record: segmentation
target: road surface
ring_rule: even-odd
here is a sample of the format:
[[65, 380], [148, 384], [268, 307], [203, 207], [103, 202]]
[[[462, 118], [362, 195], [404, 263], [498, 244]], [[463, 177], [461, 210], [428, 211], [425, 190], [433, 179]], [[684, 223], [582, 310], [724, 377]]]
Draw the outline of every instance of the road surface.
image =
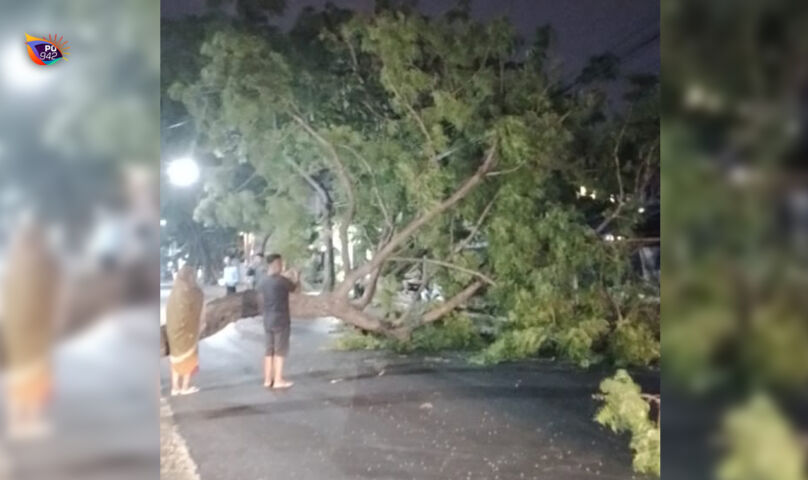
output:
[[[297, 384], [289, 391], [273, 392], [262, 388], [263, 331], [259, 318], [241, 320], [200, 343], [201, 370], [195, 381], [202, 391], [192, 396], [170, 398], [173, 419], [203, 480], [346, 479], [619, 479], [642, 478], [632, 473], [628, 438], [612, 434], [591, 421], [598, 404], [590, 397], [608, 371], [588, 372], [548, 362], [534, 362], [474, 368], [455, 356], [407, 357], [381, 352], [337, 352], [329, 347], [336, 336], [334, 320], [293, 321], [292, 346], [287, 376]], [[165, 395], [168, 384], [168, 363], [164, 359], [161, 366]]]

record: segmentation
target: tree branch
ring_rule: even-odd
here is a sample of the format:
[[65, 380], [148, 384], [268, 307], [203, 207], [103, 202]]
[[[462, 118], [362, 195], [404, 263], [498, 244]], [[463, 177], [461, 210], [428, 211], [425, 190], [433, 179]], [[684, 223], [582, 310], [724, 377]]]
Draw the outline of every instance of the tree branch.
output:
[[347, 295], [355, 282], [383, 264], [398, 248], [402, 244], [424, 225], [456, 204], [464, 198], [483, 181], [485, 174], [496, 164], [496, 144], [489, 149], [484, 161], [475, 174], [470, 177], [451, 195], [442, 202], [413, 220], [390, 240], [370, 261], [348, 274], [336, 291], [343, 295]]
[[[447, 259], [451, 259], [465, 248], [471, 242], [478, 232], [491, 209], [496, 199], [496, 192], [491, 200], [484, 209], [470, 233], [462, 240], [455, 245]], [[422, 282], [421, 289], [430, 282], [433, 276], [434, 275], [426, 275]]]
[[609, 292], [607, 288], [601, 284], [601, 288], [602, 292], [611, 305], [614, 310], [617, 317], [618, 322], [623, 320], [623, 316], [620, 307]]
[[387, 261], [404, 262], [420, 262], [437, 265], [453, 270], [463, 272], [478, 278], [488, 284], [495, 286], [496, 282], [481, 272], [473, 270], [451, 263], [439, 260], [424, 258], [398, 257], [389, 257]]
[[237, 192], [241, 191], [244, 187], [248, 185], [248, 184], [252, 179], [256, 177], [257, 173], [258, 172], [254, 170], [252, 174], [240, 185], [233, 190]]
[[644, 399], [649, 402], [661, 404], [661, 396], [659, 395], [645, 394], [644, 393], [640, 396]]
[[351, 40], [341, 33], [339, 36], [343, 41], [348, 48], [351, 59], [352, 60], [353, 70], [360, 84], [364, 86], [364, 80], [359, 72], [359, 68], [358, 57], [356, 54], [356, 52]]
[[[365, 286], [365, 290], [361, 298], [352, 304], [357, 308], [364, 310], [369, 305], [372, 300], [376, 290], [378, 282], [382, 272], [382, 266], [373, 271]], [[392, 226], [383, 236], [376, 248], [376, 252], [390, 239], [394, 232]]]
[[[619, 156], [619, 150], [628, 122], [628, 118], [624, 123], [618, 135], [613, 152], [613, 158], [615, 163], [616, 169], [616, 175], [618, 183], [620, 200], [622, 204], [624, 197], [624, 191], [621, 173], [621, 168]], [[631, 112], [629, 109], [629, 118]]]
[[266, 252], [266, 247], [271, 237], [271, 233], [266, 233], [261, 243], [261, 248], [260, 252], [262, 255], [267, 253]]
[[283, 157], [284, 161], [289, 165], [312, 187], [327, 207], [331, 202], [330, 196], [323, 186], [308, 173], [299, 165], [291, 159], [285, 156]]
[[453, 297], [427, 313], [423, 316], [421, 324], [426, 324], [434, 322], [451, 312], [470, 299], [477, 291], [483, 287], [485, 283], [481, 280], [476, 280]]
[[[604, 219], [595, 229], [596, 234], [601, 234], [606, 227], [620, 215], [625, 204], [625, 195], [621, 173], [621, 165], [619, 155], [619, 149], [628, 124], [628, 118], [623, 124], [616, 140], [612, 155], [615, 164], [619, 193], [617, 206], [613, 213]], [[631, 114], [631, 110], [629, 110], [629, 118]]]
[[614, 241], [617, 243], [632, 243], [647, 244], [660, 243], [660, 237], [637, 237], [635, 238], [627, 238]]
[[661, 394], [652, 395], [654, 394], [648, 394], [642, 393], [641, 396], [644, 400], [652, 404], [657, 404], [657, 410], [656, 421], [657, 425], [660, 425], [661, 407]]
[[600, 235], [607, 226], [611, 224], [611, 222], [618, 218], [623, 208], [624, 204], [621, 200], [616, 209], [598, 225], [595, 229], [596, 234]]
[[416, 122], [423, 134], [425, 138], [429, 152], [428, 153], [431, 162], [436, 162], [438, 155], [436, 149], [435, 149], [433, 140], [423, 120], [409, 103], [405, 101], [398, 91], [394, 86], [390, 85], [390, 88], [394, 94]]
[[645, 200], [646, 189], [652, 177], [651, 161], [653, 156], [659, 145], [659, 141], [658, 139], [649, 147], [647, 155], [644, 156], [644, 160], [641, 166], [638, 170], [637, 179], [635, 182], [635, 195], [640, 198], [642, 204], [646, 203]]
[[479, 231], [483, 223], [494, 204], [496, 198], [496, 194], [495, 194], [485, 208], [478, 219], [471, 232], [467, 235], [465, 239], [458, 243], [453, 250], [453, 255], [458, 253], [464, 249], [473, 239]]
[[356, 208], [354, 190], [346, 169], [334, 145], [321, 135], [312, 127], [298, 114], [292, 114], [292, 118], [305, 130], [313, 137], [324, 146], [331, 156], [336, 170], [337, 176], [345, 189], [348, 202], [347, 209], [340, 223], [339, 231], [339, 235], [341, 246], [341, 255], [343, 264], [346, 274], [352, 270], [349, 252], [348, 229], [353, 220]]
[[491, 177], [512, 173], [522, 168], [525, 164], [524, 161], [516, 166], [508, 169], [490, 172], [486, 176]]
[[386, 224], [389, 228], [393, 227], [392, 219], [381, 196], [380, 191], [377, 184], [376, 177], [369, 163], [357, 150], [350, 146], [341, 144], [339, 146], [353, 153], [363, 164], [371, 177], [372, 183], [372, 188], [379, 204], [379, 207], [385, 219]]

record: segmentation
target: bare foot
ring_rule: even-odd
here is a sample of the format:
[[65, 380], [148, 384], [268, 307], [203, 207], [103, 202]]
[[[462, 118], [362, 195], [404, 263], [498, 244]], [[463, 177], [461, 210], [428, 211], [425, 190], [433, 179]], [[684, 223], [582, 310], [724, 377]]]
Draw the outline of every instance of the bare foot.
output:
[[273, 388], [276, 389], [286, 389], [291, 387], [294, 383], [289, 381], [283, 380], [275, 380]]
[[188, 387], [190, 388], [181, 391], [180, 395], [190, 395], [199, 392], [199, 388], [195, 386], [191, 387]]
[[265, 381], [263, 385], [265, 389], [266, 388], [272, 388], [273, 384], [273, 382], [271, 381]]

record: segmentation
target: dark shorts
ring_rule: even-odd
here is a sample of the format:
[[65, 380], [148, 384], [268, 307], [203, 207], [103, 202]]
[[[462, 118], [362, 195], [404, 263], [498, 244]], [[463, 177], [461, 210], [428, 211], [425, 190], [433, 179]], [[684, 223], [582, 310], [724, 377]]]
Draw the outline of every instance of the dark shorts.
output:
[[289, 351], [290, 335], [290, 326], [280, 327], [265, 328], [266, 334], [266, 356], [275, 356], [286, 357]]

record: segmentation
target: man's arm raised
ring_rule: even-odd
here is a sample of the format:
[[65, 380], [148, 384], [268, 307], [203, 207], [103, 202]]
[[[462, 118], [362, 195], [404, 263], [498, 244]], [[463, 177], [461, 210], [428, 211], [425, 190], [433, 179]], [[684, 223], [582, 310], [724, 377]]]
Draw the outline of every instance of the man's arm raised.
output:
[[284, 271], [282, 275], [289, 280], [292, 286], [290, 291], [295, 292], [300, 289], [300, 275], [298, 271], [294, 269], [289, 269]]

